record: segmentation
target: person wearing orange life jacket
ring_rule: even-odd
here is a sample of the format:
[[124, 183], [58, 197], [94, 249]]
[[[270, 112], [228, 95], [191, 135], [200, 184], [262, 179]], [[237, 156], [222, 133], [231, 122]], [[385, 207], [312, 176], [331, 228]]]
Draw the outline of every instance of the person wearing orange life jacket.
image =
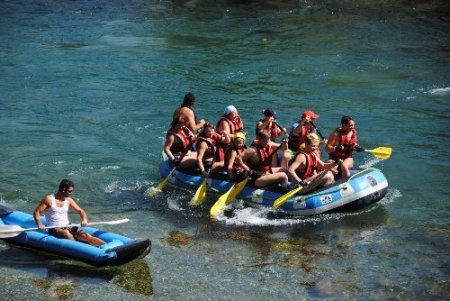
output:
[[343, 160], [343, 162], [340, 166], [340, 171], [342, 172], [342, 176], [346, 178], [350, 176], [350, 169], [354, 166], [354, 161], [352, 156], [353, 150], [360, 151], [364, 150], [357, 143], [357, 133], [355, 127], [355, 123], [354, 119], [350, 116], [343, 116], [341, 119], [341, 127], [337, 128], [329, 137], [326, 146], [326, 150], [329, 154], [329, 159], [335, 161], [339, 159]]
[[264, 117], [264, 118], [259, 120], [256, 124], [256, 135], [257, 135], [259, 131], [264, 130], [268, 131], [271, 135], [270, 139], [271, 141], [275, 141], [277, 137], [281, 136], [282, 135], [287, 132], [286, 128], [281, 128], [276, 122], [277, 117], [277, 113], [272, 109], [268, 108], [263, 111]]
[[195, 152], [191, 152], [189, 149], [195, 141], [195, 137], [193, 133], [189, 129], [189, 128], [183, 125], [183, 118], [180, 117], [178, 121], [171, 125], [171, 129], [167, 132], [164, 147], [164, 152], [176, 167], [183, 168], [191, 168], [195, 167], [196, 163], [196, 157]]
[[244, 179], [245, 172], [241, 165], [238, 164], [237, 158], [240, 154], [244, 152], [247, 147], [245, 146], [246, 133], [241, 131], [236, 133], [234, 137], [233, 143], [228, 146], [225, 152], [225, 161], [224, 165], [227, 172], [228, 176], [231, 181], [238, 182]]
[[222, 170], [224, 166], [224, 152], [219, 148], [219, 144], [225, 139], [224, 135], [220, 135], [215, 133], [213, 124], [206, 123], [203, 128], [203, 129], [199, 135], [197, 143], [197, 164], [201, 172], [204, 177], [209, 177], [209, 174]]
[[[293, 183], [305, 186], [307, 181], [308, 182], [312, 181], [318, 174], [318, 172], [331, 166], [334, 165], [334, 161], [325, 163], [318, 157], [316, 151], [319, 147], [320, 141], [319, 137], [314, 133], [309, 133], [305, 139], [305, 147], [297, 152], [290, 166], [288, 171]], [[312, 185], [308, 185], [306, 188], [302, 189], [302, 193], [311, 191], [322, 186], [326, 186], [334, 183], [334, 176], [332, 172], [328, 171], [319, 182]]]
[[[258, 133], [257, 138], [253, 141], [251, 146], [238, 156], [238, 162], [245, 171], [252, 177], [255, 187], [264, 187], [279, 183], [284, 187], [287, 187], [288, 177], [286, 173], [286, 169], [275, 167], [271, 168], [271, 157], [276, 154], [272, 153], [277, 149], [273, 149], [269, 143], [270, 139], [270, 133], [264, 130], [263, 130]], [[283, 141], [283, 147], [287, 148], [287, 141]]]
[[[172, 125], [176, 124], [177, 121], [184, 121], [183, 125], [189, 128], [193, 133], [197, 133], [197, 131], [201, 129], [205, 123], [205, 120], [202, 119], [197, 123], [196, 117], [193, 109], [195, 102], [195, 98], [194, 94], [189, 92], [184, 97], [183, 102], [180, 107], [175, 110], [173, 114], [173, 118]], [[182, 117], [182, 119], [179, 118]]]
[[[288, 138], [288, 148], [283, 154], [281, 166], [287, 168], [290, 161], [301, 148], [301, 146], [305, 141], [308, 134], [317, 132], [311, 123], [320, 117], [319, 115], [310, 110], [305, 110], [302, 114], [298, 123], [293, 124], [290, 132]], [[319, 155], [321, 150], [317, 149]]]

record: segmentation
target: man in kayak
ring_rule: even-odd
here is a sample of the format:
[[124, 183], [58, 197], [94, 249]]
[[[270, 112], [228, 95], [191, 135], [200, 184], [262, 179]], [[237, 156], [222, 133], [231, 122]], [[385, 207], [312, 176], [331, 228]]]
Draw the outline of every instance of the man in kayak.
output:
[[171, 127], [175, 124], [180, 120], [184, 120], [184, 125], [188, 127], [194, 134], [203, 127], [206, 121], [202, 119], [197, 123], [195, 114], [193, 109], [195, 102], [195, 98], [194, 94], [189, 92], [184, 97], [183, 102], [180, 107], [175, 110], [173, 114], [173, 119]]
[[71, 208], [81, 216], [81, 226], [88, 226], [88, 218], [86, 213], [75, 201], [71, 196], [74, 190], [74, 183], [64, 178], [60, 183], [58, 191], [55, 194], [45, 195], [33, 213], [34, 219], [39, 229], [45, 229], [46, 226], [42, 223], [40, 215], [44, 213], [47, 223], [47, 227], [58, 226], [62, 227], [52, 228], [48, 230], [49, 234], [57, 237], [84, 242], [96, 246], [102, 245], [106, 242], [89, 234], [78, 227], [66, 227], [69, 225], [68, 212]]
[[[285, 187], [287, 186], [288, 178], [284, 168], [276, 167], [271, 167], [271, 158], [278, 149], [278, 147], [273, 149], [269, 143], [270, 139], [270, 133], [264, 130], [263, 130], [258, 133], [257, 138], [252, 142], [251, 146], [242, 153], [238, 158], [238, 162], [247, 173], [251, 176], [254, 181], [254, 185], [259, 188], [266, 187], [278, 183]], [[287, 148], [287, 141], [283, 141], [283, 145]]]
[[[335, 161], [325, 163], [318, 157], [316, 151], [319, 147], [320, 141], [319, 137], [314, 133], [310, 133], [305, 139], [305, 145], [304, 149], [299, 150], [295, 156], [293, 161], [289, 167], [288, 171], [293, 183], [305, 186], [305, 181], [310, 182], [320, 175], [320, 171], [335, 165]], [[312, 191], [320, 187], [329, 185], [334, 183], [334, 176], [331, 171], [327, 171], [318, 182], [313, 185], [309, 185], [301, 192], [307, 192]]]
[[354, 162], [352, 154], [355, 149], [358, 153], [359, 152], [364, 150], [357, 144], [357, 133], [355, 127], [355, 123], [354, 119], [350, 116], [343, 116], [341, 119], [341, 127], [337, 128], [329, 137], [326, 146], [326, 150], [329, 154], [330, 161], [331, 160], [337, 161], [339, 159], [344, 160], [340, 167], [341, 172], [343, 177], [346, 178], [350, 176], [350, 169], [354, 166]]

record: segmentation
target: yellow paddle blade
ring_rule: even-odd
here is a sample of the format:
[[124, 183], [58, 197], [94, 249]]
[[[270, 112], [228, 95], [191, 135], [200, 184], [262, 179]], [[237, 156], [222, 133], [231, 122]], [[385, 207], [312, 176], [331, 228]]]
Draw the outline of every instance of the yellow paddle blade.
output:
[[236, 198], [236, 197], [242, 190], [246, 185], [249, 179], [249, 176], [242, 181], [238, 183], [233, 185], [226, 193], [219, 197], [215, 204], [211, 207], [210, 212], [210, 216], [214, 217], [220, 214], [224, 210], [225, 206]]
[[161, 190], [164, 189], [168, 182], [171, 174], [169, 174], [164, 180], [159, 183], [156, 187], [157, 190]]
[[381, 159], [389, 159], [392, 153], [392, 148], [390, 147], [386, 147], [382, 146], [384, 147], [379, 147], [374, 149], [368, 150], [364, 150], [369, 153], [370, 153], [374, 156]]
[[225, 194], [221, 195], [214, 205], [213, 205], [210, 210], [210, 214], [213, 218], [214, 217], [220, 214], [224, 209], [226, 205], [226, 202], [230, 194], [235, 186], [232, 186]]
[[231, 191], [226, 203], [228, 204], [229, 202], [233, 201], [236, 197], [245, 187], [249, 179], [249, 177], [246, 178], [237, 184], [236, 184], [234, 189]]
[[276, 209], [282, 205], [290, 198], [300, 191], [303, 187], [301, 186], [298, 187], [288, 192], [280, 197], [274, 201], [273, 205], [273, 209]]
[[207, 178], [205, 178], [200, 185], [192, 198], [189, 203], [190, 206], [197, 206], [201, 204], [205, 199], [206, 198], [207, 182]]

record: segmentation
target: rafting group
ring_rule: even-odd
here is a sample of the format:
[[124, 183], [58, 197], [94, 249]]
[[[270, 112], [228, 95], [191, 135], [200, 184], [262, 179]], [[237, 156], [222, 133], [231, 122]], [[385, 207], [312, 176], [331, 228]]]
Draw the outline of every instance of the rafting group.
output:
[[[204, 120], [197, 121], [194, 113], [195, 95], [187, 92], [182, 103], [173, 113], [173, 120], [167, 133], [163, 152], [165, 157], [173, 167], [173, 171], [196, 172], [202, 176], [206, 185], [207, 178], [223, 178], [225, 174], [228, 181], [234, 183], [243, 183], [238, 187], [250, 186], [261, 189], [279, 186], [287, 192], [295, 189], [303, 194], [334, 184], [336, 178], [350, 178], [353, 165], [353, 152], [366, 151], [387, 159], [391, 152], [385, 148], [374, 150], [366, 150], [358, 144], [354, 118], [342, 115], [341, 124], [326, 140], [314, 124], [320, 116], [311, 110], [305, 110], [289, 132], [277, 123], [277, 114], [271, 107], [262, 111], [263, 117], [255, 123], [255, 138], [250, 144], [246, 143], [247, 133], [244, 128], [244, 124], [235, 106], [231, 105], [227, 106], [215, 125]], [[323, 160], [320, 146], [324, 147], [330, 158]], [[191, 205], [199, 202], [194, 195]], [[172, 172], [166, 177], [173, 176]], [[199, 185], [198, 190], [203, 189]]]
[[[353, 166], [352, 151], [364, 151], [357, 143], [357, 135], [353, 118], [349, 116], [343, 116], [341, 120], [341, 127], [331, 134], [330, 138], [321, 141], [314, 122], [320, 116], [309, 109], [302, 113], [299, 121], [293, 125], [288, 137], [278, 143], [277, 138], [287, 134], [287, 130], [278, 124], [276, 111], [269, 108], [263, 111], [264, 117], [257, 122], [255, 127], [256, 137], [247, 148], [243, 121], [240, 117], [236, 108], [232, 104], [226, 107], [216, 126], [203, 120], [196, 124], [193, 109], [195, 102], [195, 96], [191, 93], [187, 93], [180, 107], [173, 113], [173, 120], [166, 137], [164, 152], [178, 169], [197, 169], [205, 177], [213, 177], [218, 173], [227, 173], [230, 181], [239, 181], [250, 176], [254, 186], [259, 188], [273, 185], [278, 183], [287, 189], [291, 178], [290, 186], [297, 185], [313, 180], [320, 172], [338, 164], [344, 177], [349, 177], [349, 171]], [[315, 187], [308, 186], [309, 191], [321, 186], [332, 184], [334, 180], [334, 173], [338, 173], [338, 166], [323, 176], [321, 181], [315, 183]], [[322, 161], [322, 155], [319, 147], [322, 144], [330, 155], [330, 160], [326, 162]], [[277, 153], [282, 150], [281, 160]]]

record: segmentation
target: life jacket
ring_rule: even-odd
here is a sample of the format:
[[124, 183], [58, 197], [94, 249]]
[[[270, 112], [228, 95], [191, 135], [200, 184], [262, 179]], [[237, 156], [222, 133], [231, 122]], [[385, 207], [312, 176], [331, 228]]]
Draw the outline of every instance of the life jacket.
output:
[[254, 148], [258, 153], [260, 161], [256, 163], [250, 161], [246, 163], [252, 171], [253, 170], [265, 173], [271, 171], [271, 166], [270, 168], [271, 163], [269, 159], [271, 155], [271, 148], [270, 144], [268, 144], [264, 147], [260, 147], [258, 139], [256, 139], [252, 142], [251, 147]]
[[294, 134], [294, 129], [298, 126], [293, 126], [288, 137], [288, 148], [295, 152], [296, 152], [300, 149], [300, 145], [305, 142], [306, 136], [310, 133], [315, 133], [315, 129], [310, 125], [305, 126], [307, 127], [303, 126], [301, 128], [301, 132], [298, 134]]
[[228, 123], [228, 124], [230, 128], [230, 134], [235, 134], [235, 133], [243, 130], [243, 123], [240, 117], [238, 115], [233, 121], [227, 118], [223, 115], [219, 120], [216, 126], [217, 129], [218, 127], [222, 120], [223, 120]]
[[178, 131], [171, 131], [169, 130], [166, 136], [166, 137], [171, 134], [175, 136], [176, 138], [170, 149], [170, 150], [174, 156], [179, 155], [185, 153], [193, 142], [194, 142], [195, 138], [191, 131], [186, 127]]
[[[278, 135], [278, 128], [274, 122], [272, 122], [268, 130], [271, 135], [270, 140], [274, 142]], [[256, 136], [258, 136], [258, 134], [261, 130], [258, 127], [259, 122], [265, 123], [264, 122], [266, 121], [263, 119], [261, 119], [257, 122], [256, 127]]]
[[[240, 147], [238, 147], [232, 144], [229, 144], [225, 151], [225, 161], [224, 165], [227, 166], [228, 166], [229, 160], [229, 153], [234, 150], [237, 152], [237, 156], [239, 156], [247, 147], [245, 144]], [[232, 169], [235, 170], [241, 170], [242, 168], [235, 160], [233, 163]]]
[[206, 159], [214, 158], [214, 162], [219, 162], [224, 161], [225, 155], [224, 149], [221, 147], [219, 142], [221, 137], [219, 134], [215, 133], [210, 137], [208, 138], [199, 136], [197, 143], [197, 148], [198, 150], [198, 145], [201, 141], [205, 141], [207, 143], [208, 147], [204, 155], [203, 160], [208, 160]]
[[313, 152], [309, 154], [301, 150], [295, 155], [294, 160], [296, 159], [299, 154], [303, 154], [306, 158], [306, 162], [305, 167], [301, 168], [297, 168], [295, 171], [298, 176], [303, 180], [307, 179], [315, 174], [315, 173], [317, 169], [317, 159]]
[[334, 154], [337, 158], [341, 159], [345, 159], [353, 156], [352, 155], [352, 154], [354, 147], [357, 143], [357, 134], [356, 130], [353, 129], [351, 138], [347, 138], [349, 137], [343, 132], [342, 127], [336, 129], [337, 135], [338, 133], [340, 143], [339, 144], [344, 146], [344, 151], [335, 151]]

